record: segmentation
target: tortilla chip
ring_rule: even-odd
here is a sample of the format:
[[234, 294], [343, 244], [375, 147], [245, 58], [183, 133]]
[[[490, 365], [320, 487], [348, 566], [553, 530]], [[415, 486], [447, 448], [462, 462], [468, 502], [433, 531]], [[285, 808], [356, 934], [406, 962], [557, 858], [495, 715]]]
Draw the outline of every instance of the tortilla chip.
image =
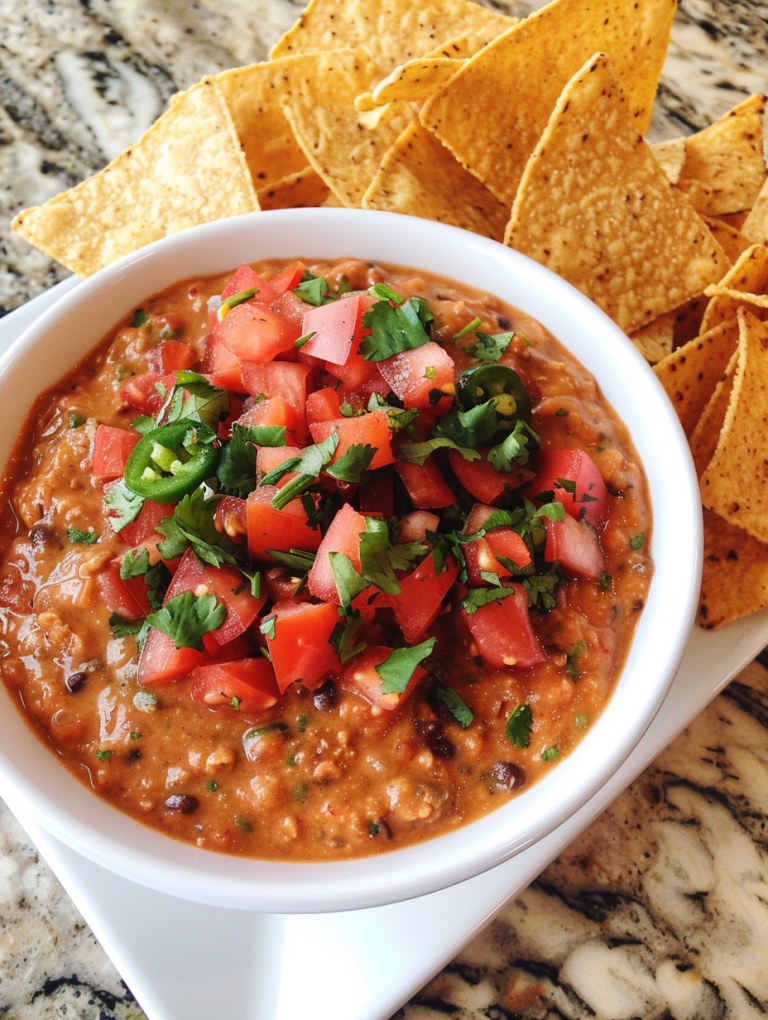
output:
[[736, 350], [738, 341], [738, 323], [733, 319], [704, 334], [697, 337], [675, 350], [652, 368], [673, 405], [686, 435], [690, 437], [720, 379], [727, 370], [730, 359]]
[[726, 297], [731, 299], [741, 305], [747, 306], [747, 305], [759, 308], [768, 308], [768, 295], [764, 294], [759, 294], [746, 293], [720, 285], [714, 284], [708, 286], [705, 290], [705, 295], [709, 297]]
[[270, 59], [319, 51], [364, 47], [383, 74], [388, 74], [391, 69], [433, 50], [440, 41], [450, 39], [464, 32], [481, 29], [488, 24], [497, 32], [503, 16], [468, 0], [437, 0], [425, 6], [406, 0], [312, 0], [293, 26], [279, 39], [270, 52]]
[[21, 236], [81, 276], [87, 276], [120, 257], [162, 237], [188, 227], [259, 209], [246, 161], [221, 94], [212, 78], [207, 78], [173, 100], [169, 108], [138, 141], [100, 172], [38, 207], [18, 214], [12, 227]]
[[686, 158], [677, 183], [678, 187], [687, 193], [697, 211], [702, 214], [713, 215], [728, 214], [750, 209], [755, 201], [766, 178], [767, 171], [763, 150], [766, 97], [757, 93], [741, 103], [715, 123], [686, 139]]
[[743, 253], [754, 243], [742, 233], [717, 217], [701, 216], [713, 236], [723, 249], [729, 259], [733, 263], [737, 262]]
[[720, 287], [730, 293], [722, 293], [712, 298], [706, 308], [702, 322], [702, 331], [707, 331], [719, 323], [735, 318], [739, 307], [750, 300], [749, 295], [758, 295], [768, 293], [768, 247], [761, 245], [754, 245], [743, 253], [740, 258], [719, 282]]
[[637, 130], [636, 123], [606, 55], [595, 55], [565, 88], [523, 175], [504, 242], [537, 260], [579, 288], [609, 314], [627, 334], [700, 293], [707, 284], [720, 279], [730, 262], [685, 198], [669, 182]]
[[744, 531], [730, 524], [711, 511], [704, 509], [704, 553], [699, 618], [700, 625], [706, 629], [713, 629], [768, 606], [768, 548]]
[[673, 348], [675, 320], [675, 311], [666, 313], [640, 329], [630, 334], [629, 337], [649, 364], [655, 364], [671, 353]]
[[421, 112], [422, 123], [439, 137], [462, 163], [507, 205], [511, 207], [528, 158], [533, 152], [564, 86], [597, 51], [609, 54], [627, 95], [627, 118], [633, 122], [636, 133], [644, 133], [650, 121], [652, 106], [668, 43], [675, 7], [674, 0], [646, 0], [642, 5], [628, 4], [623, 0], [601, 0], [586, 5], [582, 0], [555, 0], [508, 30], [478, 53], [425, 104]]
[[701, 478], [707, 469], [715, 454], [731, 399], [738, 360], [738, 349], [734, 351], [725, 371], [718, 383], [690, 437], [689, 442], [697, 477]]
[[289, 175], [280, 180], [260, 189], [257, 194], [261, 210], [303, 207], [317, 207], [323, 204], [329, 195], [329, 188], [320, 176], [310, 167], [306, 165], [301, 172]]
[[675, 184], [679, 178], [685, 158], [685, 136], [651, 144], [651, 150], [655, 158], [664, 171], [671, 183]]
[[745, 210], [735, 213], [720, 214], [718, 217], [722, 222], [734, 229], [741, 231], [746, 220], [749, 214], [749, 210]]
[[369, 130], [365, 123], [366, 114], [359, 113], [353, 104], [357, 95], [369, 88], [377, 73], [374, 63], [363, 50], [338, 49], [327, 53], [310, 53], [285, 62], [281, 98], [285, 113], [306, 159], [344, 206], [358, 207], [382, 160], [408, 122], [407, 115], [394, 116], [379, 124], [375, 130]]
[[276, 97], [282, 84], [283, 61], [255, 64], [222, 72], [214, 78], [223, 96], [243, 148], [255, 188], [259, 191], [288, 176], [301, 172], [306, 166], [306, 157], [296, 141], [291, 128]]
[[477, 179], [461, 166], [444, 146], [415, 120], [402, 134], [386, 155], [363, 200], [363, 207], [403, 213], [451, 224], [500, 241], [503, 236], [509, 211]]
[[745, 309], [739, 309], [739, 334], [738, 361], [731, 398], [716, 450], [700, 481], [703, 505], [719, 514], [731, 523], [746, 530], [761, 542], [768, 542], [768, 430], [765, 425], [768, 417], [768, 323], [761, 322]]
[[742, 233], [753, 243], [768, 245], [768, 178], [762, 188], [752, 208], [746, 217], [741, 228]]

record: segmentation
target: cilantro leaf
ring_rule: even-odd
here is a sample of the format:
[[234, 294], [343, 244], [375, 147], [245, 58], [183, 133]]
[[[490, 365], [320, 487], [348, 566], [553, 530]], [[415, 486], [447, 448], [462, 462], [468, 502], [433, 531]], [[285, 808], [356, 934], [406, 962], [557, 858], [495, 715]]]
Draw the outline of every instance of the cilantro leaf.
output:
[[472, 723], [474, 717], [472, 711], [454, 690], [438, 681], [435, 688], [435, 695], [438, 700], [445, 704], [458, 723], [465, 729]]
[[443, 448], [453, 449], [459, 452], [464, 459], [471, 462], [480, 459], [482, 455], [476, 450], [459, 445], [452, 439], [445, 437], [438, 437], [417, 443], [405, 443], [400, 446], [398, 452], [399, 459], [422, 466], [428, 458], [436, 449]]
[[351, 444], [345, 452], [331, 465], [326, 470], [328, 474], [341, 481], [352, 483], [359, 483], [377, 452], [377, 448], [370, 445], [371, 444]]
[[358, 645], [353, 641], [365, 621], [358, 611], [354, 611], [349, 616], [346, 622], [337, 624], [328, 641], [339, 655], [340, 660], [343, 665], [366, 649], [368, 643], [361, 641]]
[[453, 340], [458, 341], [462, 339], [471, 332], [477, 328], [481, 324], [482, 320], [480, 317], [475, 317], [461, 329], [457, 333], [453, 334]]
[[445, 416], [438, 420], [434, 431], [440, 435], [449, 437], [460, 446], [474, 448], [487, 444], [494, 438], [498, 429], [498, 421], [495, 409], [496, 403], [495, 397], [463, 412], [455, 403]]
[[478, 609], [492, 602], [497, 601], [515, 594], [515, 589], [512, 587], [493, 587], [491, 588], [476, 588], [468, 590], [466, 594], [460, 603], [461, 606], [467, 614], [471, 615], [478, 611]]
[[519, 419], [514, 425], [513, 429], [502, 442], [492, 447], [488, 453], [488, 461], [499, 472], [508, 473], [527, 464], [531, 454], [539, 449], [539, 437], [523, 419]]
[[114, 531], [118, 532], [134, 520], [142, 509], [145, 498], [130, 491], [126, 485], [124, 479], [120, 478], [111, 488], [105, 496], [104, 502], [110, 524]]
[[309, 270], [305, 270], [302, 280], [292, 292], [305, 302], [314, 306], [318, 306], [329, 303], [337, 299], [332, 293], [328, 284], [324, 278], [314, 276]]
[[213, 496], [207, 497], [205, 489], [201, 487], [184, 497], [176, 506], [173, 516], [166, 518], [156, 529], [165, 536], [165, 541], [158, 545], [158, 550], [165, 561], [181, 555], [190, 545], [201, 561], [218, 567], [223, 563], [236, 564], [235, 557], [225, 548], [226, 540], [215, 526], [214, 517], [219, 497]]
[[392, 548], [387, 523], [375, 518], [366, 518], [366, 531], [360, 535], [360, 552], [361, 572], [364, 580], [375, 585], [388, 594], [396, 595], [401, 592], [388, 552]]
[[315, 560], [316, 553], [293, 548], [289, 552], [274, 549], [266, 550], [277, 562], [296, 572], [299, 575], [306, 574], [312, 566]]
[[512, 332], [508, 332], [492, 335], [476, 332], [476, 341], [464, 347], [464, 352], [470, 356], [489, 364], [494, 364], [503, 356], [515, 334]]
[[364, 328], [373, 330], [371, 334], [362, 339], [358, 351], [369, 361], [378, 362], [390, 358], [399, 353], [417, 348], [430, 341], [430, 337], [425, 328], [434, 317], [424, 299], [412, 297], [395, 307], [387, 300], [379, 300], [364, 314], [362, 322]]
[[329, 558], [338, 594], [343, 608], [348, 608], [355, 597], [367, 587], [369, 583], [356, 571], [350, 559], [346, 554], [339, 552], [329, 552]]
[[381, 693], [404, 693], [416, 669], [422, 661], [432, 653], [436, 640], [434, 636], [417, 645], [395, 649], [386, 660], [375, 667], [377, 672], [382, 679]]
[[259, 626], [259, 631], [263, 634], [270, 640], [275, 640], [275, 626], [277, 618], [273, 612], [273, 614], [263, 619]]
[[508, 718], [505, 731], [508, 741], [521, 749], [526, 748], [529, 743], [532, 724], [532, 710], [528, 704], [518, 704]]
[[219, 421], [225, 417], [229, 410], [229, 396], [227, 391], [210, 383], [203, 375], [189, 371], [176, 371], [176, 383], [158, 415], [156, 421], [169, 423], [183, 419], [187, 419], [207, 426], [215, 431]]
[[192, 591], [186, 591], [171, 599], [161, 609], [147, 617], [148, 623], [172, 638], [176, 649], [187, 647], [203, 651], [202, 635], [217, 629], [223, 624], [227, 614], [226, 608], [218, 603], [214, 594], [196, 596]]
[[161, 607], [167, 584], [168, 573], [160, 563], [151, 566], [149, 560], [149, 554], [146, 548], [138, 550], [129, 550], [124, 556], [120, 566], [119, 576], [123, 580], [129, 580], [136, 577], [143, 577], [148, 587], [147, 596], [153, 611]]
[[[332, 459], [338, 445], [339, 439], [337, 433], [332, 433], [320, 443], [305, 448], [298, 462], [287, 470], [297, 470], [297, 476], [280, 489], [271, 502], [274, 509], [281, 509], [307, 489]], [[280, 466], [284, 468], [296, 459], [293, 459]], [[262, 478], [262, 485], [267, 480]]]
[[109, 618], [108, 623], [113, 637], [118, 638], [138, 634], [143, 624], [143, 619], [133, 620], [129, 620], [116, 613], [112, 613]]
[[258, 446], [279, 447], [286, 445], [286, 426], [244, 426], [234, 423], [232, 439], [224, 445], [217, 472], [217, 476], [224, 490], [243, 498], [256, 488], [256, 455]]
[[578, 660], [581, 655], [586, 649], [586, 645], [584, 641], [578, 641], [570, 651], [566, 653], [566, 670], [570, 678], [576, 683], [580, 678], [581, 674], [578, 664]]
[[529, 607], [547, 612], [556, 607], [556, 600], [554, 596], [554, 592], [559, 582], [556, 572], [551, 571], [544, 574], [527, 576], [522, 579], [523, 586], [528, 596]]
[[70, 526], [68, 529], [68, 539], [70, 543], [77, 544], [93, 544], [97, 542], [99, 538], [98, 534], [94, 532], [83, 531], [75, 527]]

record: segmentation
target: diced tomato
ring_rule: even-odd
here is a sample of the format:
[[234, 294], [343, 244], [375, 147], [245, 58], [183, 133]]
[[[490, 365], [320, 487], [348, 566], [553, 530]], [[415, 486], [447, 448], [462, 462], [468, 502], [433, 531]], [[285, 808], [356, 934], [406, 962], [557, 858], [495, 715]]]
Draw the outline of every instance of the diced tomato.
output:
[[214, 516], [214, 523], [219, 533], [226, 534], [229, 539], [237, 544], [245, 544], [247, 532], [247, 503], [245, 499], [227, 495], [218, 501]]
[[267, 282], [248, 264], [243, 263], [235, 273], [222, 292], [221, 297], [223, 301], [230, 297], [237, 295], [254, 288], [257, 292], [251, 300], [261, 304], [269, 305], [279, 297], [280, 291]]
[[246, 715], [259, 713], [275, 705], [280, 695], [272, 665], [266, 658], [260, 656], [233, 661], [214, 663], [197, 667], [190, 674], [192, 699], [211, 708], [228, 708]]
[[358, 416], [347, 418], [341, 418], [315, 423], [310, 426], [310, 432], [315, 443], [319, 443], [328, 438], [331, 433], [336, 433], [340, 439], [331, 463], [337, 461], [352, 445], [367, 444], [374, 448], [376, 452], [369, 466], [370, 471], [394, 462], [394, 455], [391, 444], [391, 431], [388, 414], [383, 409]]
[[103, 481], [110, 480], [122, 477], [128, 457], [142, 436], [136, 431], [113, 427], [100, 424], [95, 433], [92, 456], [92, 474], [94, 478]]
[[227, 613], [225, 621], [217, 630], [209, 632], [208, 636], [220, 646], [225, 644], [244, 632], [256, 618], [266, 597], [255, 598], [250, 592], [249, 584], [243, 574], [234, 567], [223, 565], [218, 567], [201, 562], [191, 549], [187, 549], [169, 587], [165, 602], [188, 590], [198, 594], [215, 594], [217, 601], [225, 606]]
[[282, 295], [292, 290], [301, 282], [305, 269], [304, 263], [296, 261], [279, 272], [269, 282], [270, 287], [279, 295]]
[[136, 547], [152, 539], [164, 542], [164, 536], [156, 530], [158, 526], [168, 517], [174, 514], [175, 508], [174, 504], [166, 504], [151, 500], [145, 499], [137, 517], [120, 531], [121, 538], [131, 547]]
[[334, 366], [345, 366], [351, 354], [356, 353], [361, 339], [371, 334], [371, 330], [362, 328], [362, 317], [371, 307], [376, 300], [369, 294], [356, 294], [350, 297], [312, 308], [305, 313], [302, 325], [302, 334], [316, 333], [302, 348], [306, 353], [323, 360]]
[[312, 601], [312, 596], [304, 584], [297, 593], [297, 581], [293, 573], [286, 566], [277, 566], [264, 570], [261, 579], [262, 589], [270, 600], [277, 602], [288, 599], [295, 601]]
[[246, 301], [232, 308], [221, 321], [214, 324], [212, 332], [214, 337], [235, 355], [244, 361], [255, 362], [269, 362], [279, 353], [293, 349], [293, 343], [300, 335], [296, 327], [265, 306], [254, 301]]
[[[164, 403], [167, 395], [175, 384], [175, 374], [161, 374], [152, 370], [133, 377], [126, 381], [119, 391], [120, 398], [127, 404], [135, 408], [141, 415], [155, 416]], [[158, 388], [158, 383], [162, 388], [162, 394]]]
[[303, 335], [302, 330], [304, 315], [312, 306], [300, 298], [289, 289], [277, 298], [270, 306], [271, 310], [279, 315], [299, 331], [299, 335]]
[[359, 490], [359, 501], [361, 512], [369, 516], [376, 514], [386, 519], [394, 515], [394, 502], [393, 479], [391, 471], [378, 472], [367, 480], [361, 483]]
[[456, 502], [456, 496], [444, 477], [433, 455], [430, 454], [422, 466], [416, 464], [396, 459], [394, 466], [404, 485], [415, 508], [420, 509], [435, 509], [447, 507]]
[[344, 553], [350, 560], [355, 570], [359, 572], [361, 568], [360, 553], [360, 537], [366, 530], [365, 518], [348, 504], [344, 504], [332, 521], [317, 551], [317, 555], [308, 575], [307, 586], [312, 595], [325, 601], [337, 605], [341, 604], [329, 556], [331, 552]]
[[403, 402], [404, 408], [425, 407], [431, 406], [430, 395], [434, 389], [451, 395], [455, 379], [455, 367], [452, 357], [438, 344], [431, 341], [415, 349], [404, 351], [378, 363], [381, 374], [392, 390]]
[[426, 670], [421, 666], [416, 667], [404, 693], [383, 693], [382, 688], [384, 680], [376, 670], [393, 652], [393, 648], [376, 645], [369, 645], [365, 650], [348, 662], [339, 679], [340, 686], [366, 699], [375, 709], [391, 711], [396, 710], [418, 685], [426, 674]]
[[512, 666], [524, 668], [545, 662], [547, 658], [541, 647], [530, 622], [527, 594], [522, 585], [513, 585], [514, 594], [480, 607], [472, 615], [460, 610], [486, 667], [494, 669], [502, 669]]
[[[580, 450], [558, 449], [547, 449], [534, 455], [531, 464], [537, 475], [525, 493], [532, 500], [538, 492], [552, 490], [557, 501], [562, 503], [567, 512], [577, 520], [583, 519], [600, 531], [607, 521], [609, 506], [609, 494], [598, 468], [588, 454]], [[574, 483], [574, 492], [569, 492], [559, 482], [558, 478]]]
[[283, 426], [286, 430], [285, 438], [289, 445], [296, 445], [295, 432], [300, 423], [298, 412], [290, 403], [278, 396], [273, 396], [259, 402], [242, 414], [238, 420], [238, 424], [246, 427], [259, 426]]
[[[481, 586], [488, 583], [482, 576], [482, 572], [495, 573], [499, 578], [510, 576], [511, 572], [496, 557], [502, 556], [510, 560], [518, 567], [524, 567], [531, 562], [530, 552], [524, 540], [509, 525], [490, 530], [485, 536], [462, 545], [466, 563], [469, 583], [473, 586]], [[480, 530], [494, 511], [494, 508], [476, 503], [469, 514], [463, 530], [463, 534], [470, 535]]]
[[188, 675], [193, 669], [210, 661], [209, 653], [191, 648], [175, 648], [173, 639], [153, 626], [149, 631], [139, 659], [138, 680], [141, 686], [150, 687], [179, 680]]
[[254, 560], [261, 563], [275, 563], [274, 559], [266, 550], [271, 549], [287, 550], [294, 548], [309, 551], [318, 550], [322, 538], [319, 527], [308, 527], [307, 514], [299, 498], [295, 499], [281, 509], [275, 509], [271, 504], [273, 498], [281, 490], [276, 486], [266, 485], [258, 488], [249, 495], [247, 503], [247, 531], [249, 552]]
[[328, 603], [314, 603], [291, 599], [276, 603], [266, 618], [275, 617], [273, 632], [266, 631], [268, 648], [273, 661], [277, 683], [282, 694], [292, 682], [297, 682], [311, 690], [316, 689], [328, 677], [339, 672], [340, 664], [338, 655], [329, 643], [332, 632], [341, 620], [336, 605]]
[[449, 463], [461, 485], [473, 496], [482, 503], [489, 505], [497, 504], [509, 490], [516, 488], [533, 477], [533, 472], [523, 468], [509, 473], [498, 472], [487, 460], [487, 448], [482, 448], [478, 451], [482, 454], [481, 458], [471, 461], [464, 459], [457, 450], [449, 450]]
[[336, 390], [331, 387], [324, 387], [309, 394], [307, 399], [306, 410], [307, 423], [310, 427], [314, 423], [334, 420], [340, 418], [340, 401]]
[[565, 571], [577, 577], [599, 580], [606, 568], [605, 556], [600, 544], [597, 532], [586, 520], [578, 522], [573, 516], [568, 515], [561, 521], [555, 522], [545, 519], [547, 538], [545, 548], [545, 558], [549, 563], [557, 560]]
[[419, 510], [404, 515], [399, 519], [398, 543], [417, 541], [428, 541], [427, 532], [436, 532], [440, 522], [440, 517], [425, 510]]
[[[286, 461], [300, 455], [301, 449], [294, 446], [285, 446], [281, 447], [259, 447], [256, 456], [256, 478], [261, 478], [273, 471]], [[281, 487], [297, 476], [297, 471], [287, 471], [278, 481], [274, 483], [277, 487]]]
[[352, 350], [343, 366], [328, 361], [324, 363], [327, 372], [341, 381], [348, 392], [367, 398], [374, 393], [386, 398], [390, 391], [389, 383], [383, 378], [377, 363], [367, 360], [355, 350]]
[[242, 381], [241, 366], [241, 360], [210, 333], [206, 339], [205, 353], [201, 363], [201, 371], [213, 384], [225, 389], [239, 393], [244, 393], [248, 392]]
[[274, 361], [261, 364], [244, 362], [242, 366], [242, 376], [243, 384], [247, 392], [255, 396], [264, 395], [265, 397], [280, 396], [295, 408], [299, 416], [299, 421], [296, 437], [299, 444], [304, 444], [306, 437], [305, 415], [309, 386], [309, 379], [313, 371], [311, 367], [304, 364]]
[[150, 369], [161, 374], [168, 374], [189, 369], [198, 359], [196, 350], [187, 343], [171, 340], [162, 342], [147, 352], [146, 359]]
[[391, 598], [396, 620], [407, 643], [412, 644], [420, 642], [439, 615], [443, 600], [457, 578], [459, 569], [453, 557], [446, 558], [443, 571], [437, 575], [433, 555], [431, 552], [418, 567], [405, 577], [399, 580], [401, 593]]
[[124, 581], [120, 576], [120, 560], [112, 560], [105, 564], [96, 576], [97, 587], [103, 603], [111, 612], [130, 620], [139, 619], [152, 611], [147, 595], [147, 586], [141, 576]]

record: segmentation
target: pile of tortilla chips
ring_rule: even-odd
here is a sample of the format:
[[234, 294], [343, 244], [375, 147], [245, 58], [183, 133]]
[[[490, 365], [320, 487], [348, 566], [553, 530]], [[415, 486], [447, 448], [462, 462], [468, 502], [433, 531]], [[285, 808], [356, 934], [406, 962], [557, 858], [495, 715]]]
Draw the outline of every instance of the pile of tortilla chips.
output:
[[570, 281], [608, 313], [651, 362], [681, 417], [701, 478], [707, 537], [701, 619], [709, 628], [768, 605], [768, 177], [764, 152], [765, 96], [755, 94], [698, 135], [650, 145], [644, 140], [675, 14], [675, 1], [555, 0], [520, 22], [466, 0], [312, 0], [300, 19], [275, 45], [267, 62], [219, 73], [174, 98], [165, 113], [135, 145], [94, 177], [15, 219], [17, 233], [83, 276], [128, 252], [183, 227], [252, 210], [327, 205], [388, 210], [450, 223], [501, 241], [539, 261]]

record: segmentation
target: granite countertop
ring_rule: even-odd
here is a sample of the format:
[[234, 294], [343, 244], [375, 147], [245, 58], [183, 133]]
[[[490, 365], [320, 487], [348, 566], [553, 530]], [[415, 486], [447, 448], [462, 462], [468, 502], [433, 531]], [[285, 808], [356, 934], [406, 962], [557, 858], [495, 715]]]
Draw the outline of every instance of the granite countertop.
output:
[[[620, 1018], [702, 1020], [764, 1016], [768, 1009], [768, 836], [768, 672], [758, 660], [745, 670], [600, 818], [399, 1014], [404, 1020], [536, 1018]], [[41, 202], [100, 168], [146, 129], [174, 92], [217, 70], [262, 59], [273, 41], [294, 21], [304, 4], [279, 0], [73, 0], [0, 0], [0, 310], [8, 312], [66, 276], [66, 271], [10, 234], [8, 224], [15, 211]], [[11, 1020], [51, 1020], [63, 1016], [80, 1020], [142, 1020], [144, 1013], [11, 813], [0, 803], [0, 1015]], [[768, 8], [763, 0], [681, 0], [651, 129], [654, 140], [700, 129], [752, 92], [768, 90]], [[498, 0], [496, 8], [521, 16], [542, 5], [528, 0]]]

